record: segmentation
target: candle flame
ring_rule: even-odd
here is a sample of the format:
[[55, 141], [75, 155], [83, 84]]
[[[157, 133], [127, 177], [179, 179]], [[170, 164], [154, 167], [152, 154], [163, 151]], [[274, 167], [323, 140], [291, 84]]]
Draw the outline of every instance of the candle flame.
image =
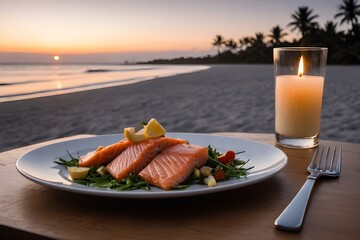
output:
[[303, 56], [301, 56], [299, 64], [298, 72], [298, 76], [301, 77], [303, 76], [304, 68], [303, 60]]

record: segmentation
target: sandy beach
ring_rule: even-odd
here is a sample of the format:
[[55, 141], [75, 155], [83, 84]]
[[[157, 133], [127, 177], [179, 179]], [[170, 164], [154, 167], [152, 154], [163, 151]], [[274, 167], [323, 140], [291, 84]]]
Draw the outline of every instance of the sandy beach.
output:
[[[138, 126], [139, 122], [155, 117], [171, 132], [255, 132], [274, 133], [274, 90], [273, 65], [213, 65], [210, 69], [198, 72], [156, 79], [149, 81], [122, 86], [87, 91], [34, 99], [10, 102], [0, 103], [0, 123], [2, 127], [0, 135], [0, 151], [7, 150], [52, 139], [79, 134], [98, 134], [121, 133], [124, 127], [131, 126]], [[320, 138], [324, 139], [360, 143], [360, 137], [360, 66], [328, 66], [326, 75]]]

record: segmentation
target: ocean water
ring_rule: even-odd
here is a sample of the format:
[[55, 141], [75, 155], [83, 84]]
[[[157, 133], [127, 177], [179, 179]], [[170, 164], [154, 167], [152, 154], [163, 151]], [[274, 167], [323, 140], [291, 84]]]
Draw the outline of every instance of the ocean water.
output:
[[194, 66], [188, 65], [184, 66], [176, 65], [0, 65], [0, 102], [13, 101], [68, 93], [100, 88], [129, 84], [152, 79], [186, 73], [195, 72], [209, 68], [205, 66]]

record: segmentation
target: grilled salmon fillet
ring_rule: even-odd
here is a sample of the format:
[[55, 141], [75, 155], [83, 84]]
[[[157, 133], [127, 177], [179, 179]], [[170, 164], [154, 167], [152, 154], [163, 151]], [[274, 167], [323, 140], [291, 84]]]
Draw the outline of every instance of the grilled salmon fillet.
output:
[[92, 151], [84, 155], [79, 158], [79, 166], [81, 167], [85, 167], [98, 166], [109, 162], [113, 160], [123, 152], [131, 143], [128, 139], [123, 139], [116, 143], [110, 145], [103, 148]]
[[133, 143], [129, 146], [117, 157], [106, 166], [106, 169], [114, 178], [119, 180], [127, 177], [131, 174], [137, 174], [150, 163], [155, 156], [166, 149], [175, 145], [180, 144], [188, 142], [185, 140], [174, 138], [165, 137], [161, 137], [147, 140], [143, 142], [137, 143]]
[[142, 170], [139, 174], [140, 178], [155, 186], [159, 187], [165, 190], [171, 189], [183, 182], [190, 176], [195, 168], [199, 168], [203, 166], [206, 162], [208, 158], [208, 149], [205, 147], [196, 145], [188, 144], [179, 144], [181, 145], [176, 145], [165, 150], [159, 154], [151, 161], [147, 167]]

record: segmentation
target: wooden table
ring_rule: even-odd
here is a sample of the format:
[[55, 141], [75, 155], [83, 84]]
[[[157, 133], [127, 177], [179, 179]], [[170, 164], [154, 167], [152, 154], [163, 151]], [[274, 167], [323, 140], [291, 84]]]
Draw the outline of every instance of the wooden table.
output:
[[[15, 168], [15, 163], [18, 157], [27, 151], [46, 144], [67, 140], [68, 138], [38, 144], [0, 153], [0, 239], [44, 239], [48, 238], [69, 239], [222, 239], [360, 239], [360, 144], [326, 141], [320, 141], [324, 145], [337, 145], [343, 147], [343, 165], [341, 177], [337, 179], [320, 179], [315, 186], [311, 197], [302, 232], [284, 232], [274, 228], [274, 221], [300, 189], [307, 176], [306, 168], [315, 149], [299, 150], [280, 148], [289, 156], [289, 161], [284, 170], [275, 176], [258, 184], [226, 192], [187, 198], [152, 200], [137, 200], [106, 198], [76, 194], [47, 188], [31, 182], [20, 175]], [[225, 136], [241, 137], [267, 143], [274, 144], [273, 134], [227, 133], [216, 133]], [[86, 137], [82, 135], [71, 138]]]

